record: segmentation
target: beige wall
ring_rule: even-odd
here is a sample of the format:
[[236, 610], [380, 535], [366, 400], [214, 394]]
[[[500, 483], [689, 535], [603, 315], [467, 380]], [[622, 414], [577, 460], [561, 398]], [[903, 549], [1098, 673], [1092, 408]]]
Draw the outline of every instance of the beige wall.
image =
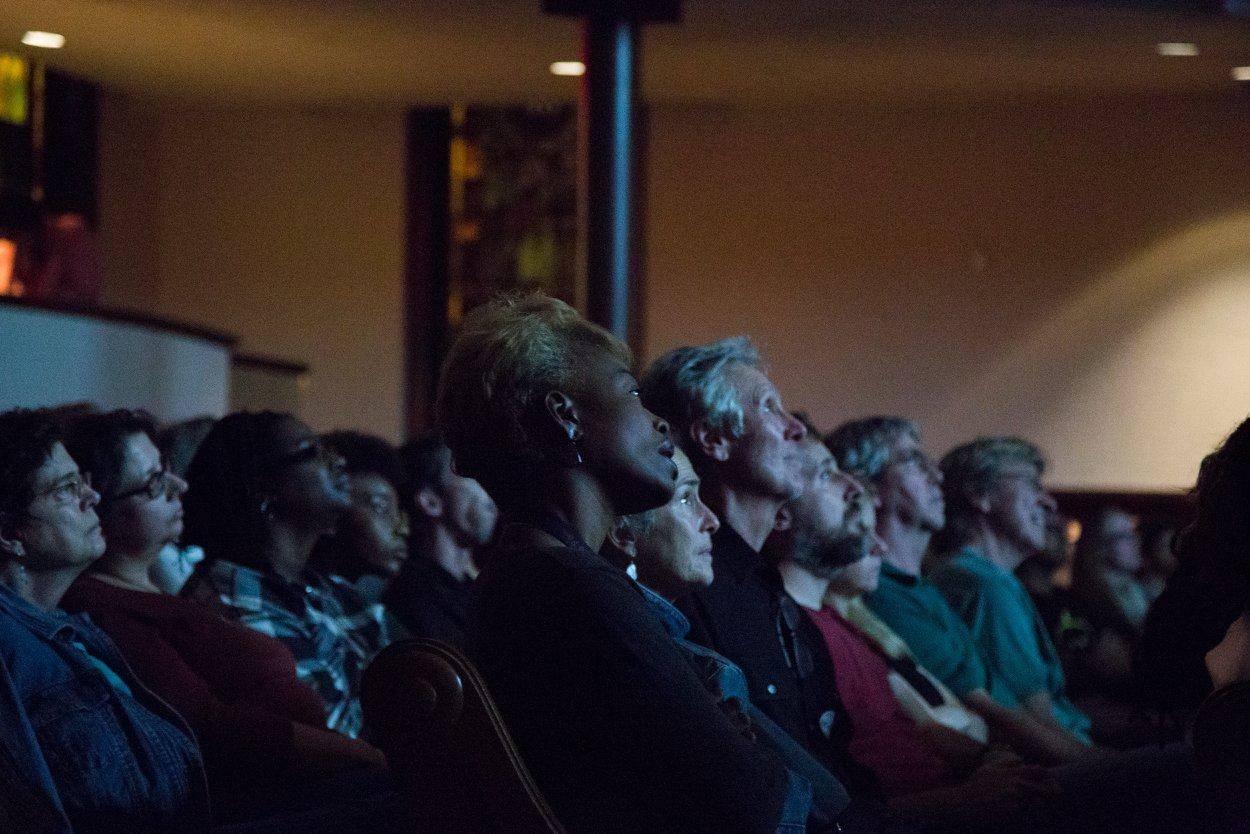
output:
[[[999, 105], [955, 110], [808, 112], [658, 108], [652, 118], [646, 356], [674, 345], [745, 331], [766, 348], [788, 403], [809, 409], [823, 426], [867, 413], [899, 412], [919, 418], [936, 452], [979, 433], [1017, 432], [1047, 447], [1057, 485], [1169, 489], [1191, 483], [1200, 457], [1250, 409], [1250, 107], [1230, 99], [1182, 104], [1158, 101]], [[180, 108], [109, 95], [103, 116], [102, 219], [110, 300], [241, 334], [244, 349], [312, 364], [303, 415], [318, 429], [350, 424], [398, 438], [402, 423], [402, 114], [267, 113]]]
[[398, 440], [402, 435], [403, 112], [352, 113], [189, 107], [134, 98], [111, 92], [104, 97], [101, 130], [101, 239], [106, 265], [105, 302], [213, 327], [240, 336], [242, 350], [311, 365], [300, 415], [315, 428], [356, 427]]
[[1019, 433], [1038, 440], [1052, 457], [1055, 484], [1086, 487], [1167, 488], [1192, 484], [1200, 458], [1250, 410], [1250, 107], [1232, 98], [1187, 104], [1168, 102], [1002, 105], [944, 111], [736, 112], [661, 108], [654, 114], [651, 152], [646, 355], [650, 358], [677, 344], [748, 332], [765, 348], [789, 406], [807, 408], [824, 428], [869, 413], [900, 413], [918, 418], [935, 452], [981, 433]]

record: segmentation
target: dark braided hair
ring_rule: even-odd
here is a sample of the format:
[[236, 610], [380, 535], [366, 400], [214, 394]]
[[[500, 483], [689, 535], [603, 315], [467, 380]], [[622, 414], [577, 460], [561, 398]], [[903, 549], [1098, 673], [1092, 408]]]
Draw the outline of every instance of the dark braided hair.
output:
[[1203, 459], [1193, 494], [1196, 511], [1192, 522], [1177, 533], [1172, 547], [1181, 561], [1192, 560], [1213, 586], [1245, 606], [1250, 600], [1250, 419], [1245, 419], [1217, 449]]
[[124, 462], [125, 440], [134, 434], [144, 434], [155, 443], [156, 425], [151, 416], [143, 411], [121, 409], [105, 413], [85, 413], [71, 419], [66, 430], [65, 444], [70, 454], [82, 470], [90, 473], [93, 487], [101, 496], [101, 509], [105, 508], [117, 493], [118, 481]]
[[1172, 544], [1179, 563], [1160, 597], [1152, 605], [1134, 657], [1134, 672], [1142, 699], [1164, 711], [1192, 711], [1211, 690], [1212, 683], [1203, 662], [1204, 655], [1222, 640], [1228, 627], [1250, 603], [1250, 419], [1246, 420], [1213, 452], [1203, 459], [1192, 495], [1195, 513], [1192, 521], [1177, 533]]
[[265, 532], [265, 519], [261, 511], [262, 492], [261, 485], [265, 460], [274, 453], [283, 423], [293, 419], [289, 414], [266, 411], [233, 413], [217, 422], [203, 440], [187, 468], [188, 491], [183, 498], [185, 516], [184, 541], [203, 547], [207, 561], [225, 560], [253, 568], [264, 568], [262, 548]]
[[48, 410], [15, 409], [0, 414], [0, 523], [8, 523], [25, 511], [33, 499], [34, 475], [48, 459], [55, 444], [61, 439], [58, 424], [54, 415]]

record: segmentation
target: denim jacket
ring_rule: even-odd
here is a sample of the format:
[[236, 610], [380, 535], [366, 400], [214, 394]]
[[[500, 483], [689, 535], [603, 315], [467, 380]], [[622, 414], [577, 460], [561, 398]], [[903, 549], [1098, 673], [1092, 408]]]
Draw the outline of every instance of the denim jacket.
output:
[[669, 634], [695, 668], [705, 687], [720, 700], [736, 698], [753, 725], [757, 738], [780, 757], [790, 772], [792, 788], [788, 809], [791, 815], [791, 825], [801, 821], [805, 813], [810, 813], [813, 819], [829, 825], [850, 805], [850, 797], [842, 784], [783, 730], [750, 702], [747, 681], [742, 669], [716, 652], [686, 639], [690, 629], [689, 621], [675, 606], [639, 582], [639, 589]]
[[[173, 710], [142, 686], [111, 641], [84, 616], [42, 611], [0, 586], [0, 830], [29, 832], [202, 831], [210, 827], [207, 788], [199, 751], [190, 729]], [[100, 662], [114, 673], [112, 682]]]

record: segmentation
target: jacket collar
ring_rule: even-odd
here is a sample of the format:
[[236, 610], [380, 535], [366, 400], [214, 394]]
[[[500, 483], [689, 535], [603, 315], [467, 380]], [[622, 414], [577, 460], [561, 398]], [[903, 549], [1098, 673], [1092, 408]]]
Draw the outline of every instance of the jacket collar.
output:
[[691, 627], [688, 619], [674, 606], [670, 602], [641, 583], [635, 583], [637, 588], [660, 619], [666, 630], [671, 637], [677, 640], [683, 639], [689, 634]]
[[71, 615], [56, 609], [45, 612], [24, 599], [7, 587], [0, 585], [0, 608], [31, 630], [45, 639], [73, 639], [86, 621], [85, 615]]

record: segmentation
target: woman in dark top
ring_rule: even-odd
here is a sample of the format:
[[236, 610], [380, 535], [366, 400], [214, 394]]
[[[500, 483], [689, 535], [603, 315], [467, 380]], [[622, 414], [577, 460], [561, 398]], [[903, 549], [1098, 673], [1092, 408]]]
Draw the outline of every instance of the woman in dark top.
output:
[[148, 575], [163, 546], [177, 540], [182, 531], [184, 481], [167, 469], [153, 441], [154, 424], [142, 413], [122, 411], [81, 417], [72, 423], [68, 445], [95, 480], [101, 495], [99, 514], [108, 546], [105, 553], [68, 591], [63, 603], [67, 610], [85, 612], [114, 639], [141, 679], [189, 721], [202, 745], [218, 818], [255, 817], [276, 809], [284, 795], [311, 775], [364, 763], [381, 764], [381, 757], [373, 747], [324, 729], [324, 709], [318, 696], [298, 679], [292, 655], [278, 640], [224, 619], [207, 607], [160, 592]]
[[481, 578], [479, 620], [469, 644], [525, 760], [562, 822], [571, 831], [801, 831], [810, 794], [791, 803], [789, 775], [781, 764], [748, 741], [715, 703], [626, 573], [598, 554], [616, 517], [661, 506], [671, 497], [676, 473], [666, 424], [641, 406], [626, 346], [557, 300], [535, 296], [490, 302], [468, 314], [444, 366], [438, 401], [439, 422], [460, 474], [477, 479], [502, 509], [506, 522], [498, 546], [486, 554]]
[[1152, 605], [1134, 657], [1134, 673], [1145, 699], [1155, 708], [1189, 716], [1212, 690], [1212, 681], [1203, 662], [1204, 655], [1222, 641], [1228, 628], [1250, 605], [1250, 419], [1246, 420], [1213, 452], [1203, 459], [1193, 492], [1195, 512], [1192, 522], [1178, 532], [1173, 543], [1178, 563], [1162, 594]]
[[1150, 614], [1138, 658], [1138, 672], [1157, 675], [1156, 688], [1175, 703], [1205, 695], [1194, 721], [1193, 740], [1197, 771], [1215, 789], [1211, 792], [1224, 815], [1224, 831], [1250, 832], [1250, 690], [1250, 419], [1243, 421], [1220, 447], [1203, 460], [1194, 491], [1196, 511], [1193, 521], [1176, 535], [1175, 544], [1179, 565]]

